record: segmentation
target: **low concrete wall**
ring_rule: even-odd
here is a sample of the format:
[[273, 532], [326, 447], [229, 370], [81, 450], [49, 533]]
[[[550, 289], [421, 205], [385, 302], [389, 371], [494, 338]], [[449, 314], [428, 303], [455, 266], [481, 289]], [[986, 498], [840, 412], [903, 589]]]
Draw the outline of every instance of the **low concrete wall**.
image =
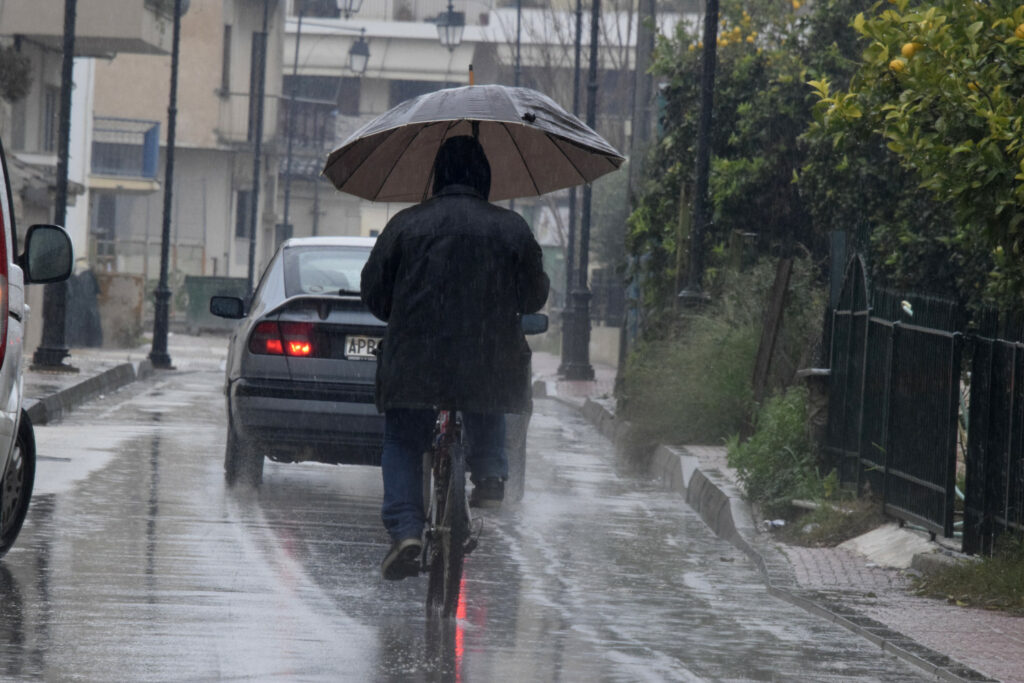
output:
[[142, 319], [145, 295], [145, 282], [142, 276], [122, 273], [97, 273], [96, 277], [100, 288], [98, 303], [103, 336], [103, 348], [128, 348], [136, 345], [143, 330]]

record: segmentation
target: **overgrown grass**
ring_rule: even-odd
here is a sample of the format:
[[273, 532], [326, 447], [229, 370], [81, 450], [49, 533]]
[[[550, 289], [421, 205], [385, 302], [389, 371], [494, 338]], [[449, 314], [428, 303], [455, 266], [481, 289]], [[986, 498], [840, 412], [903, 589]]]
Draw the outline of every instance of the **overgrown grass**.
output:
[[[766, 293], [775, 276], [776, 260], [765, 259], [749, 268], [720, 267], [711, 269], [709, 276], [710, 306], [696, 314], [680, 311], [675, 324], [647, 331], [628, 358], [619, 395], [619, 410], [650, 440], [663, 443], [723, 443], [729, 435], [742, 431], [749, 423], [753, 409], [751, 380], [763, 322]], [[796, 260], [782, 332], [777, 343], [778, 357], [785, 360], [779, 367], [792, 367], [806, 348], [809, 332], [820, 327], [823, 290], [814, 284], [818, 272], [807, 259]]]
[[758, 341], [758, 329], [751, 324], [733, 325], [712, 317], [694, 318], [685, 334], [673, 339], [644, 342], [628, 362], [626, 386], [620, 404], [627, 419], [633, 422], [647, 439], [667, 443], [720, 443], [727, 434], [737, 431], [747, 420], [751, 398], [750, 380]]
[[973, 562], [959, 563], [936, 571], [919, 580], [917, 586], [917, 594], [946, 600], [962, 606], [1006, 611], [1024, 617], [1024, 538], [1007, 538], [999, 544], [993, 555]]
[[807, 414], [807, 389], [795, 385], [781, 395], [770, 398], [758, 412], [752, 437], [742, 442], [735, 436], [729, 440], [728, 462], [737, 472], [749, 501], [759, 505], [765, 515], [787, 517], [794, 499], [821, 499], [828, 496], [827, 484], [818, 474], [812, 447], [806, 426]]

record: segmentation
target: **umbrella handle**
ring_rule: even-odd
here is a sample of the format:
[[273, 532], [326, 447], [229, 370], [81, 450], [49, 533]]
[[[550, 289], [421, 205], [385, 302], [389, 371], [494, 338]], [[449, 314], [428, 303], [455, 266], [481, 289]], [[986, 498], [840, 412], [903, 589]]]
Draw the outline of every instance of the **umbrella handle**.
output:
[[473, 120], [471, 124], [472, 135], [474, 139], [479, 139], [479, 121]]

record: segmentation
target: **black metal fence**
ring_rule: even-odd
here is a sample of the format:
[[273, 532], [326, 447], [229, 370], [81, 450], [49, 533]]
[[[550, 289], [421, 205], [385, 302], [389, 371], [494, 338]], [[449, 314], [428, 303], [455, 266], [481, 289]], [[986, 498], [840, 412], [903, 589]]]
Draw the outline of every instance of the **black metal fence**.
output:
[[[963, 515], [963, 549], [969, 553], [990, 552], [994, 537], [1006, 530], [1024, 531], [1024, 342], [1024, 324], [1000, 325], [994, 313], [976, 317], [972, 325], [954, 301], [869, 288], [861, 259], [853, 258], [848, 268], [832, 323], [830, 404], [824, 451], [843, 483], [879, 497], [887, 514], [950, 538]], [[957, 468], [965, 477], [963, 505], [958, 507]]]

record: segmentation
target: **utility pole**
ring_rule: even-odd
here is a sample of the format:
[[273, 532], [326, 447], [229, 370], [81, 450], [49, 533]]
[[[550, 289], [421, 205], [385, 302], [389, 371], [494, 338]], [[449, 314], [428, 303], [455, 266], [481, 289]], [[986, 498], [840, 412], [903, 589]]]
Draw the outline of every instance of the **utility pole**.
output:
[[170, 235], [172, 212], [173, 180], [176, 132], [177, 90], [182, 4], [182, 0], [174, 0], [170, 88], [169, 96], [163, 205], [159, 280], [155, 295], [153, 340], [149, 357], [154, 367], [164, 369], [174, 369], [168, 351], [169, 313], [169, 301], [171, 297], [171, 291], [168, 286], [168, 268]]
[[[56, 195], [54, 221], [58, 225], [65, 226], [67, 208], [71, 117], [77, 0], [65, 0], [59, 136]], [[46, 285], [44, 289], [42, 342], [34, 353], [32, 367], [36, 369], [77, 372], [77, 368], [62, 362], [70, 354], [66, 346], [66, 301], [67, 285], [64, 281]]]
[[252, 203], [250, 219], [250, 240], [248, 256], [248, 293], [252, 294], [255, 287], [255, 257], [258, 227], [261, 223], [259, 213], [259, 198], [262, 146], [264, 106], [264, 97], [266, 74], [266, 62], [268, 31], [269, 0], [263, 0], [262, 34], [259, 34], [261, 43], [258, 53], [258, 62], [254, 67], [258, 73], [255, 92], [250, 92], [250, 97], [255, 99], [255, 117], [253, 134], [254, 146], [253, 180]]

